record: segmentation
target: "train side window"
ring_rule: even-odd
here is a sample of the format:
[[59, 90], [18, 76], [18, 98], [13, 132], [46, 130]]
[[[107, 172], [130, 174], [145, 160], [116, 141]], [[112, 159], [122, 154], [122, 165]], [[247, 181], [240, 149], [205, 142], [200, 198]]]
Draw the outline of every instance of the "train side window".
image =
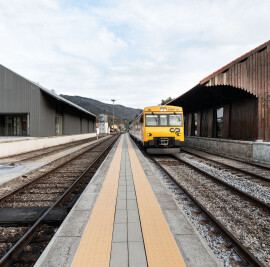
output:
[[167, 115], [160, 115], [160, 126], [167, 126], [167, 122], [168, 118], [167, 120]]

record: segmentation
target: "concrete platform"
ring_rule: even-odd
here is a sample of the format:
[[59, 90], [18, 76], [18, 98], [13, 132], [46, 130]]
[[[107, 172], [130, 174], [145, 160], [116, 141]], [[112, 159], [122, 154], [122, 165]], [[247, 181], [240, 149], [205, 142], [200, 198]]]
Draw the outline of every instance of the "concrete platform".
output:
[[222, 155], [240, 159], [268, 166], [270, 167], [270, 142], [265, 142], [255, 141], [257, 142], [248, 141], [234, 140], [215, 138], [200, 137], [194, 136], [185, 136], [185, 140], [183, 146], [190, 147], [195, 149], [197, 148], [205, 151], [215, 153], [219, 155]]
[[[119, 182], [113, 227], [110, 256], [108, 265], [113, 266], [150, 266], [146, 256], [144, 235], [142, 233], [140, 212], [138, 209], [137, 196], [134, 186], [133, 175], [126, 140], [123, 145], [119, 177]], [[71, 211], [35, 265], [36, 266], [71, 266], [73, 262], [84, 232], [109, 169], [119, 143], [117, 142]], [[186, 266], [198, 267], [203, 266], [221, 266], [213, 253], [199, 236], [197, 232], [182, 213], [177, 204], [160, 181], [153, 172], [150, 165], [134, 144], [134, 148], [148, 181], [151, 186], [163, 214], [169, 226], [172, 235], [180, 251], [185, 262]], [[127, 134], [124, 138], [129, 138]]]
[[86, 133], [88, 134], [66, 135], [59, 136], [41, 137], [30, 137], [10, 138], [6, 138], [0, 137], [0, 159], [3, 158], [12, 156], [33, 151], [51, 147], [76, 141], [87, 139], [96, 136], [96, 133]]
[[[0, 171], [0, 186], [8, 183], [12, 181], [17, 178], [21, 178], [23, 176], [21, 175], [26, 175], [52, 162], [68, 155], [86, 147], [99, 141], [103, 138], [108, 138], [108, 135], [107, 137], [103, 137], [97, 140], [93, 141], [67, 149], [52, 155], [48, 156], [46, 156], [38, 160], [21, 163], [18, 167], [13, 169], [13, 170], [10, 169], [4, 172], [4, 170]], [[0, 161], [1, 163], [1, 158]]]

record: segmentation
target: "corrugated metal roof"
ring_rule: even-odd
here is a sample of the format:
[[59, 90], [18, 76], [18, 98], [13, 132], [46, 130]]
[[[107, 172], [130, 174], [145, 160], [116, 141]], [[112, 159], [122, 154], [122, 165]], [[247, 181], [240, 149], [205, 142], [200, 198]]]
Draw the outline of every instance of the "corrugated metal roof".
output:
[[50, 90], [44, 87], [39, 84], [28, 79], [21, 75], [6, 67], [1, 64], [0, 65], [0, 66], [6, 69], [12, 73], [31, 83], [38, 87], [41, 91], [53, 97], [58, 100], [67, 104], [85, 113], [94, 117], [96, 117], [96, 115], [95, 115], [83, 108], [68, 100], [56, 94]]

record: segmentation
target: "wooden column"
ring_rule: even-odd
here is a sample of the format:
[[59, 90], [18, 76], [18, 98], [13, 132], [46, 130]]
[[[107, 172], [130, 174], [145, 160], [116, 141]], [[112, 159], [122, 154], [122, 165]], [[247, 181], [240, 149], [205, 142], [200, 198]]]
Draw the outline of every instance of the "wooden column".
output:
[[188, 136], [192, 135], [191, 134], [192, 122], [192, 113], [191, 113], [189, 114], [188, 115]]
[[213, 117], [214, 113], [213, 115], [214, 110], [215, 109], [212, 108], [208, 109], [208, 135], [206, 136], [211, 137], [212, 137], [213, 133]]
[[264, 119], [263, 116], [263, 99], [260, 95], [258, 98], [258, 139], [260, 140], [264, 140], [263, 121]]
[[265, 141], [269, 142], [270, 140], [270, 47], [268, 44], [267, 49], [267, 57], [265, 61], [266, 67], [266, 84], [265, 82], [266, 88], [266, 104], [267, 116], [265, 136]]
[[198, 111], [197, 114], [197, 136], [201, 136], [201, 111]]
[[[269, 93], [265, 100], [266, 106], [266, 110], [265, 127], [265, 140], [266, 142], [270, 142], [270, 93]], [[268, 90], [270, 90], [269, 88]]]

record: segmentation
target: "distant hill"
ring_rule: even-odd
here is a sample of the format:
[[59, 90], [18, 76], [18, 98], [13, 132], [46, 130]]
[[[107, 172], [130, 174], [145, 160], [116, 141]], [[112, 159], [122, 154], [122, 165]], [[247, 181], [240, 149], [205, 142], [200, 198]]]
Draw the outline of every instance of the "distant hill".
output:
[[[101, 114], [113, 115], [113, 105], [111, 104], [104, 103], [100, 101], [94, 99], [78, 96], [61, 95], [60, 96], [82, 107], [87, 110], [96, 115]], [[137, 109], [126, 107], [122, 105], [115, 104], [114, 107], [114, 113], [115, 117], [121, 118], [125, 120], [130, 121], [134, 119], [136, 115], [140, 114], [142, 110], [141, 109]]]

